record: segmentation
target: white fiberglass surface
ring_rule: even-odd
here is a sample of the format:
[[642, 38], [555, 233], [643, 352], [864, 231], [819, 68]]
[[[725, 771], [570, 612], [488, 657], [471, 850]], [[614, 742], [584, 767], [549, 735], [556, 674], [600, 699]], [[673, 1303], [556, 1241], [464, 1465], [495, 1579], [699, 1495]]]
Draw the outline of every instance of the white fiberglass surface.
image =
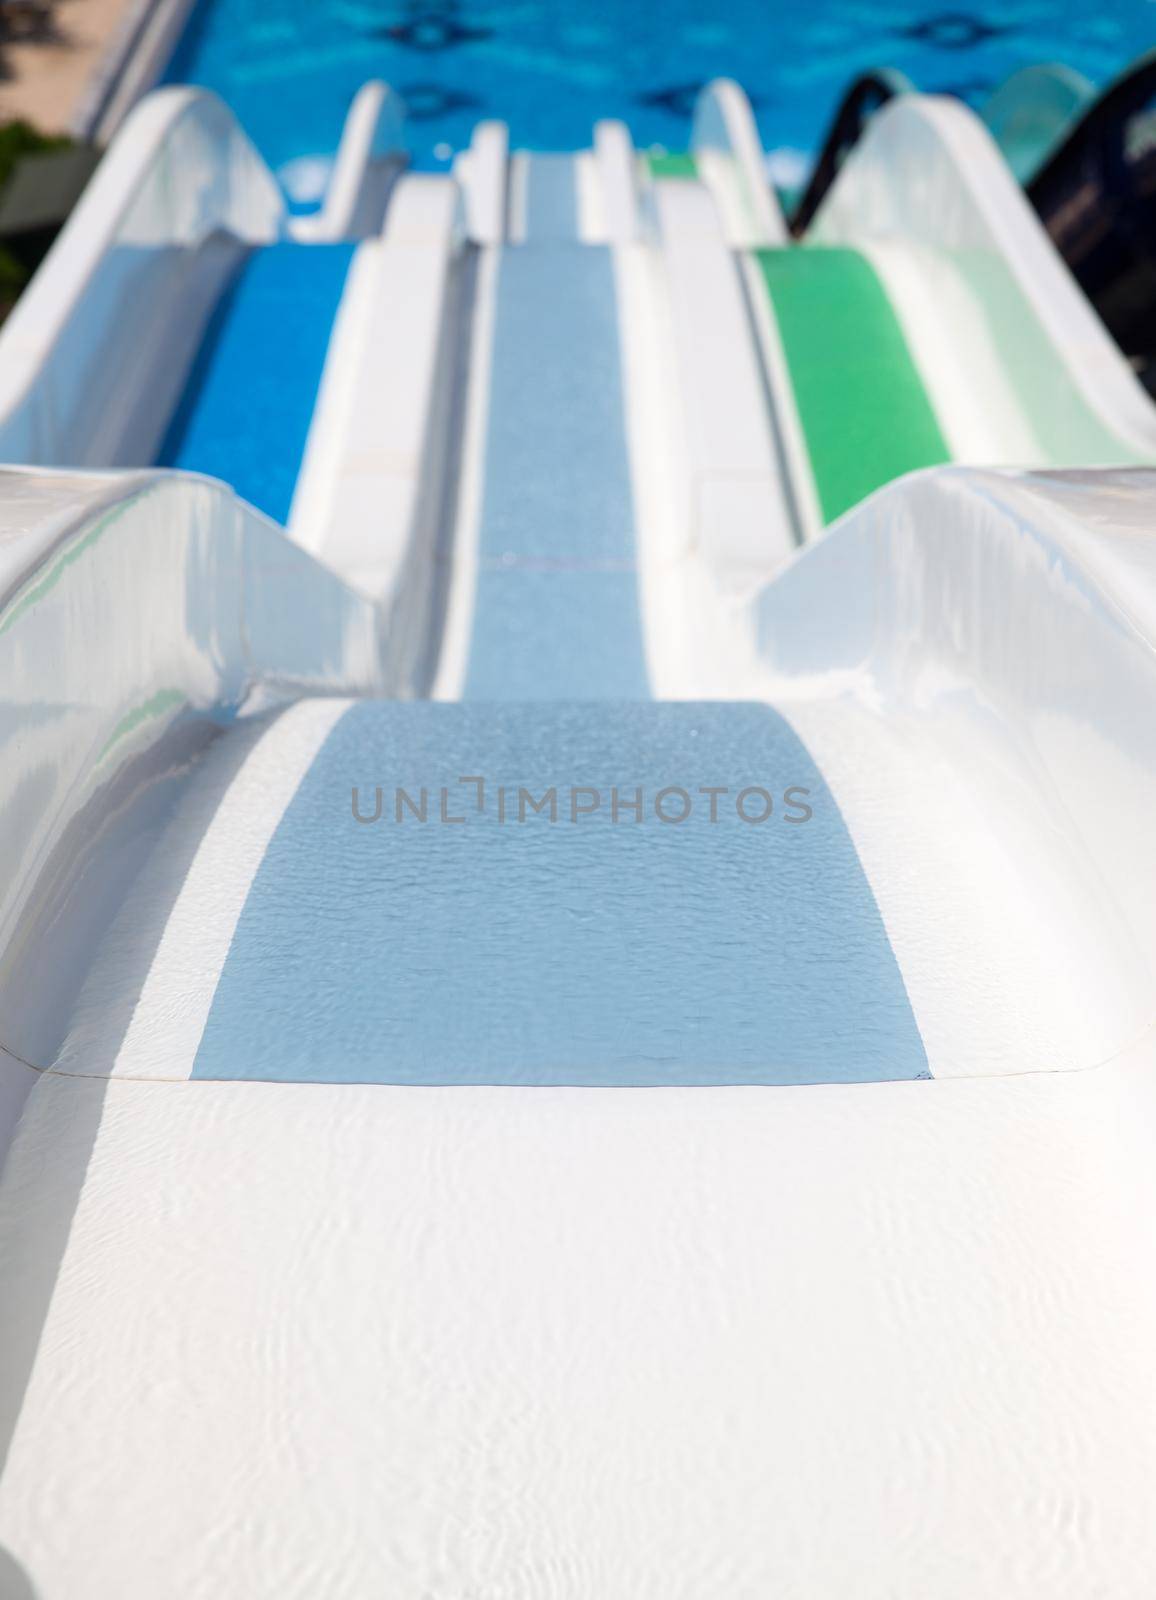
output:
[[5, 1274], [0, 1409], [9, 1456], [0, 1491], [0, 1540], [43, 1600], [213, 1595], [216, 1600], [428, 1600], [428, 1596], [789, 1597], [793, 1600], [1146, 1597], [1156, 1557], [1148, 1490], [1156, 1467], [1156, 1264], [1150, 1227], [1156, 1168], [1151, 1061], [1087, 1074], [814, 1088], [613, 1091], [44, 1080], [0, 1186], [0, 1256]]
[[[42, 1598], [1144, 1596], [1156, 1561], [1146, 1487], [1156, 1469], [1156, 1282], [1147, 1220], [1156, 1201], [1150, 1050], [1083, 1072], [1028, 1071], [966, 1080], [649, 1088], [494, 1080], [502, 996], [518, 983], [493, 958], [519, 852], [549, 861], [547, 816], [520, 824], [356, 823], [350, 814], [349, 764], [414, 752], [466, 758], [543, 728], [612, 743], [615, 708], [306, 704], [218, 744], [110, 942], [85, 1004], [85, 1028], [36, 1088], [0, 1185], [0, 1541]], [[389, 1082], [207, 1081], [196, 1067], [222, 976], [233, 958], [246, 966], [246, 914], [260, 940], [288, 939], [289, 983], [324, 984], [344, 965], [348, 1018], [329, 1010], [346, 1043], [370, 1010], [386, 1032], [426, 966], [437, 967], [444, 1017], [427, 1017], [446, 1042], [466, 962], [491, 976], [475, 1060], [490, 1070], [433, 1087]], [[516, 863], [504, 896], [490, 891], [482, 947], [433, 951], [407, 921], [419, 871], [458, 861]], [[627, 838], [618, 871], [643, 863], [663, 893], [662, 858], [690, 863], [726, 835], [602, 817], [558, 840], [563, 884]], [[339, 896], [360, 915], [394, 909], [397, 937], [339, 941], [315, 892], [296, 906], [263, 901], [259, 883], [277, 848], [303, 888], [336, 836], [362, 854]], [[308, 1049], [285, 987], [276, 1004], [233, 1013], [237, 1076], [296, 1078]], [[893, 737], [871, 712], [806, 720], [814, 749], [842, 742], [839, 788], [854, 818]], [[749, 753], [763, 706], [634, 707], [717, 757], [728, 714]], [[949, 953], [930, 987], [990, 1000], [987, 937], [940, 944]], [[900, 829], [941, 803], [941, 849], [959, 850], [958, 820], [932, 785], [903, 795], [893, 760], [886, 779]], [[615, 931], [572, 888], [560, 906], [597, 945]], [[558, 1038], [598, 1028], [554, 999]], [[939, 874], [946, 923], [967, 909], [952, 874]], [[1049, 1066], [1026, 1038], [1021, 1066]]]

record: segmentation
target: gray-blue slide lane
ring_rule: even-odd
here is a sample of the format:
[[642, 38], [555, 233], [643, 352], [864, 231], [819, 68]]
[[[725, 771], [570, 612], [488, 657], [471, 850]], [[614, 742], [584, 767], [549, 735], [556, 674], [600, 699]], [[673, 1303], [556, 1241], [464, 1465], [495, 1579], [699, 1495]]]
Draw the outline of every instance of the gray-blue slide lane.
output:
[[636, 575], [634, 515], [626, 440], [615, 285], [610, 252], [600, 247], [550, 242], [506, 249], [499, 260], [479, 542], [479, 571], [465, 693], [467, 699], [648, 698]]
[[[846, 826], [806, 748], [775, 709], [747, 702], [690, 704], [588, 702], [451, 705], [360, 702], [342, 716], [284, 816], [252, 885], [215, 994], [193, 1071], [196, 1077], [412, 1084], [612, 1085], [841, 1083], [928, 1076], [926, 1056], [893, 952]], [[662, 822], [654, 809], [661, 790], [685, 789], [693, 805], [688, 820]], [[739, 792], [765, 788], [774, 808], [765, 821], [743, 820]], [[476, 786], [458, 783], [465, 774], [485, 779], [484, 809], [478, 810]], [[424, 822], [396, 798], [399, 787], [427, 811]], [[767, 803], [748, 793], [743, 810], [757, 820]], [[677, 818], [685, 802], [667, 793], [662, 810]], [[522, 787], [543, 809], [519, 800]]]

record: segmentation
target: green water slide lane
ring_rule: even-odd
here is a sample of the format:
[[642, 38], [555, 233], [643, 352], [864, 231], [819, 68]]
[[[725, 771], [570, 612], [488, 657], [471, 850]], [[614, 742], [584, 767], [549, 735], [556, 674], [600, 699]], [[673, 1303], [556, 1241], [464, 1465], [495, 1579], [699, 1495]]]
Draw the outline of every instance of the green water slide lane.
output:
[[778, 325], [824, 521], [829, 523], [876, 489], [906, 472], [949, 461], [950, 455], [931, 404], [886, 293], [868, 261], [855, 250], [797, 247], [756, 251], [756, 257]]
[[693, 179], [697, 177], [697, 168], [696, 159], [693, 154], [684, 152], [662, 152], [654, 151], [648, 153], [646, 158], [652, 179], [674, 178]]

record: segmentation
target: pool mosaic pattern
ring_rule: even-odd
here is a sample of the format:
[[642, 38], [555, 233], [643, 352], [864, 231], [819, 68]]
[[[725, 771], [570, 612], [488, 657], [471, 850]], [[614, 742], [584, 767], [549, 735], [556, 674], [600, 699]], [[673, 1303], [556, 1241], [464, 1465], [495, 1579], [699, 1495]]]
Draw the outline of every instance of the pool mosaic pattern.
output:
[[583, 148], [598, 117], [624, 118], [640, 146], [686, 147], [695, 96], [701, 84], [718, 75], [736, 76], [750, 93], [764, 143], [776, 155], [776, 178], [798, 183], [848, 81], [861, 71], [886, 65], [902, 70], [923, 90], [958, 94], [977, 105], [1013, 71], [1040, 61], [1060, 61], [1102, 84], [1156, 41], [1156, 17], [1149, 0], [1119, 0], [1098, 8], [1073, 0], [1021, 0], [965, 6], [878, 0], [814, 0], [805, 8], [752, 0], [587, 0], [573, 6], [525, 0], [200, 0], [169, 69], [169, 78], [209, 86], [227, 99], [274, 167], [284, 170], [301, 195], [321, 179], [320, 159], [332, 154], [349, 100], [367, 77], [382, 76], [406, 97], [412, 150], [419, 166], [444, 166], [450, 149], [464, 147], [475, 122], [488, 116], [506, 119], [514, 145], [543, 151]]

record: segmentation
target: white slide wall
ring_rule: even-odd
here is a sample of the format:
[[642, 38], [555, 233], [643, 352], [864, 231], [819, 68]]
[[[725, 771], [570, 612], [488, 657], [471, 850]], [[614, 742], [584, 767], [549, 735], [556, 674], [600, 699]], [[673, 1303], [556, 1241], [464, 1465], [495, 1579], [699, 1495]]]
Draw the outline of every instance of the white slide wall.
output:
[[461, 331], [455, 273], [460, 278], [465, 228], [462, 198], [455, 179], [421, 174], [399, 181], [383, 236], [361, 243], [354, 260], [335, 324], [290, 518], [291, 536], [380, 603], [391, 618], [387, 631], [398, 658], [413, 662], [423, 654], [422, 632], [430, 625], [428, 608], [416, 600], [431, 589], [441, 521], [447, 514], [447, 453], [452, 453], [447, 413], [462, 356], [455, 343]]
[[284, 202], [273, 177], [227, 108], [205, 90], [168, 89], [149, 97], [132, 114], [45, 261], [0, 332], [0, 461], [67, 466], [112, 466], [151, 460], [222, 284], [247, 248], [276, 240], [283, 226]]
[[979, 463], [1022, 465], [1109, 465], [1156, 459], [1156, 409], [1062, 262], [990, 136], [974, 113], [955, 101], [929, 96], [901, 96], [882, 108], [842, 167], [807, 236], [812, 244], [863, 249], [882, 277], [955, 456]]
[[696, 625], [685, 632], [681, 662], [672, 648], [657, 692], [699, 698], [722, 694], [774, 700], [813, 753], [851, 833], [900, 967], [934, 1076], [1087, 1069], [1117, 1056], [1151, 1028], [1156, 987], [1156, 723], [1156, 568], [1151, 533], [1156, 474], [1150, 472], [1014, 474], [944, 467], [912, 475], [876, 493], [795, 558], [748, 607], [736, 604], [722, 579], [701, 563], [688, 565], [684, 584], [698, 600]]
[[0, 1053], [39, 1067], [49, 1062], [73, 960], [84, 963], [87, 919], [98, 912], [93, 860], [117, 852], [103, 835], [158, 779], [187, 760], [197, 741], [253, 703], [304, 693], [370, 692], [387, 686], [376, 607], [287, 540], [280, 529], [211, 480], [164, 472], [107, 477], [8, 471], [0, 479], [0, 633], [3, 640], [0, 748]]
[[749, 100], [743, 89], [731, 79], [716, 79], [704, 87], [696, 101], [691, 143], [699, 174], [714, 194], [732, 247], [786, 246], [790, 241], [787, 225], [769, 177], [766, 159]]

